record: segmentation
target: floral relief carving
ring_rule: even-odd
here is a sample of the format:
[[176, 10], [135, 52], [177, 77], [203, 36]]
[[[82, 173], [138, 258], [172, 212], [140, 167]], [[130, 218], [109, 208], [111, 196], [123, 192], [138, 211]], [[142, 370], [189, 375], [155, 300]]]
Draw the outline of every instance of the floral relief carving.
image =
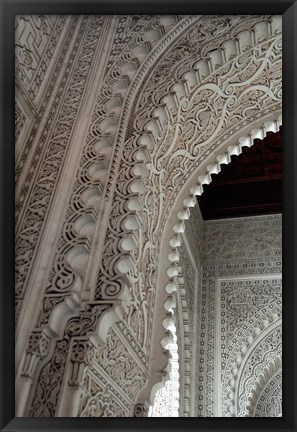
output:
[[[60, 263], [56, 270], [59, 270], [64, 267], [64, 273], [62, 278], [60, 278], [60, 281], [58, 285], [56, 285], [58, 289], [59, 290], [63, 289], [64, 292], [65, 290], [65, 281], [68, 286], [69, 284], [69, 278], [73, 277], [73, 276], [72, 272], [66, 269], [62, 262], [62, 266]], [[104, 291], [104, 295], [113, 296], [117, 293], [114, 290], [114, 288], [110, 283], [108, 289]], [[56, 279], [57, 275], [57, 271], [55, 272], [51, 271], [51, 275], [53, 275]], [[75, 281], [72, 279], [70, 279], [70, 283]], [[62, 282], [62, 286], [60, 286], [60, 282]], [[63, 245], [62, 241], [59, 243]], [[132, 318], [131, 323], [134, 322]], [[58, 292], [60, 291], [55, 291]]]
[[[113, 274], [113, 269], [110, 274], [110, 270], [115, 266], [115, 260], [110, 262], [104, 261], [105, 269], [100, 269], [99, 275], [98, 290], [99, 296], [101, 296], [105, 289], [104, 284], [111, 283], [113, 284], [112, 292], [119, 292], [121, 284], [121, 278]], [[126, 262], [130, 267], [131, 277], [133, 273], [133, 278], [137, 277], [138, 272], [135, 273], [135, 264], [137, 253], [135, 252], [126, 253]], [[109, 248], [113, 244], [113, 252], [119, 251], [119, 247], [115, 244], [120, 240], [121, 237], [117, 237], [111, 230], [107, 232], [106, 241], [106, 245], [110, 244]], [[106, 260], [107, 255], [108, 251], [108, 246], [105, 250], [103, 255], [105, 256], [104, 260]], [[162, 194], [158, 194], [159, 200], [163, 199], [162, 198]], [[132, 183], [132, 180], [130, 183], [125, 177], [126, 184]], [[157, 180], [153, 185], [159, 186]], [[114, 199], [115, 205], [117, 205], [117, 199]], [[129, 161], [128, 160], [127, 155], [125, 155], [125, 160]], [[119, 186], [121, 185], [121, 181], [118, 177], [119, 182]], [[115, 214], [121, 214], [118, 210]], [[158, 214], [156, 214], [157, 220], [159, 219]], [[119, 189], [118, 194], [122, 193]], [[152, 307], [149, 306], [149, 309], [152, 310]], [[119, 231], [117, 227], [118, 232], [121, 232], [121, 228]], [[103, 282], [105, 278], [106, 282]], [[137, 286], [137, 282], [134, 286]], [[164, 164], [165, 168], [167, 166]], [[113, 264], [113, 267], [110, 265]], [[124, 164], [124, 166], [128, 166]], [[114, 216], [112, 219], [114, 220]], [[116, 155], [116, 153], [113, 154]], [[137, 237], [136, 240], [137, 243]], [[155, 249], [158, 250], [158, 248]]]
[[50, 295], [44, 297], [41, 310], [38, 318], [36, 327], [41, 329], [44, 325], [48, 324], [51, 313], [57, 305], [61, 303], [65, 300], [65, 296], [63, 295], [54, 295], [50, 296]]
[[22, 376], [32, 378], [34, 374], [37, 365], [39, 361], [44, 359], [48, 355], [50, 348], [51, 342], [51, 338], [44, 332], [35, 332], [31, 334], [28, 344], [28, 348], [26, 353], [25, 360], [22, 370]]
[[129, 346], [134, 349], [133, 350], [144, 367], [147, 368], [148, 366], [148, 359], [143, 349], [143, 345], [141, 343], [141, 339], [137, 338], [131, 329], [131, 326], [124, 319], [123, 321], [119, 321], [116, 325], [119, 330], [125, 339], [129, 344]]
[[[90, 219], [90, 231], [91, 225], [95, 225], [95, 220], [98, 214], [98, 206], [100, 206], [100, 197], [104, 188], [106, 175], [109, 165], [110, 152], [105, 150], [111, 149], [112, 145], [112, 134], [108, 137], [109, 133], [105, 133], [103, 127], [104, 119], [110, 119], [111, 111], [107, 106], [112, 105], [110, 98], [114, 98], [115, 106], [120, 107], [120, 103], [121, 97], [115, 99], [112, 90], [115, 79], [119, 79], [121, 63], [129, 57], [128, 51], [131, 47], [132, 42], [136, 36], [140, 41], [141, 37], [139, 33], [143, 26], [137, 25], [129, 35], [124, 33], [127, 23], [127, 17], [119, 17], [117, 28], [117, 42], [111, 51], [105, 71], [105, 78], [103, 86], [95, 106], [83, 156], [81, 160], [81, 166], [77, 176], [76, 190], [74, 189], [73, 202], [67, 213], [68, 219], [63, 229], [63, 237], [69, 239], [69, 232], [74, 223], [80, 218]], [[63, 257], [70, 247], [69, 240], [64, 242], [60, 238], [60, 248], [55, 260], [55, 281], [53, 282], [60, 290], [66, 283], [66, 289], [68, 285], [79, 284], [77, 276], [70, 270]], [[103, 297], [110, 296], [114, 297], [118, 294], [122, 285], [120, 278], [113, 280], [110, 277], [107, 286], [101, 287]], [[82, 196], [92, 189], [98, 198], [98, 204], [95, 209], [88, 209], [86, 214], [86, 203], [76, 197], [78, 193]], [[114, 250], [114, 245], [111, 251], [108, 245], [103, 257], [103, 262], [107, 268], [112, 264], [108, 261], [108, 251], [113, 255], [121, 253], [119, 249]], [[115, 217], [125, 212], [120, 200], [116, 203], [123, 208], [112, 209], [110, 222], [118, 220]], [[89, 174], [93, 166], [96, 159], [98, 160], [98, 176], [101, 172], [100, 178], [96, 177], [95, 181]], [[127, 183], [125, 176], [122, 181], [118, 179], [118, 185], [124, 187], [121, 193], [126, 193]], [[73, 245], [77, 242], [77, 234], [72, 231]], [[120, 61], [117, 54], [120, 46], [122, 48]], [[87, 243], [84, 255], [88, 256], [89, 248]], [[90, 245], [92, 238], [91, 233], [88, 237], [88, 242]], [[134, 160], [134, 158], [129, 162], [132, 169]], [[149, 26], [150, 19], [146, 19], [146, 26]], [[77, 210], [78, 203], [80, 207], [79, 213]], [[157, 20], [153, 25], [158, 25]], [[49, 290], [53, 289], [52, 285]], [[97, 294], [97, 298], [101, 297]]]
[[[84, 92], [90, 71], [103, 21], [103, 17], [99, 17], [90, 22], [83, 44], [80, 49], [85, 49], [84, 54], [78, 59], [69, 84], [68, 85], [68, 90], [64, 99], [64, 104], [59, 113], [43, 162], [42, 169], [39, 174], [38, 180], [34, 190], [31, 195], [31, 201], [24, 219], [25, 223], [19, 233], [16, 245], [16, 263], [17, 279], [16, 288], [18, 297], [23, 297], [24, 286], [36, 247], [44, 220], [57, 179], [58, 174], [61, 174], [61, 168], [69, 146], [71, 133], [80, 105]], [[73, 284], [76, 279], [68, 267], [64, 272], [61, 268], [61, 262], [56, 265], [56, 273], [51, 292], [58, 292]], [[68, 244], [66, 248], [70, 248], [70, 235], [68, 235]], [[59, 280], [58, 275], [60, 270], [62, 274]]]
[[[234, 399], [230, 400], [227, 396], [231, 390], [234, 394], [234, 390], [238, 387], [237, 377], [238, 373], [238, 366], [250, 346], [257, 341], [258, 336], [260, 337], [262, 332], [269, 326], [273, 326], [278, 318], [281, 314], [281, 302], [278, 301], [276, 304], [270, 304], [270, 306], [259, 309], [252, 317], [245, 321], [241, 327], [236, 332], [226, 348], [226, 346], [222, 337], [222, 356], [224, 359], [222, 363], [222, 412], [224, 416], [234, 415]], [[263, 362], [259, 367], [259, 364], [257, 373], [261, 372], [265, 365], [264, 359]], [[269, 352], [270, 359], [277, 354]], [[232, 413], [228, 408], [231, 402], [232, 408], [233, 406]], [[253, 385], [258, 377], [257, 376], [252, 379]], [[249, 366], [248, 370], [249, 372], [253, 369]], [[248, 399], [249, 401], [249, 395], [247, 394]], [[248, 405], [244, 408], [247, 409]]]
[[[195, 157], [195, 161], [194, 166], [200, 164], [203, 158], [202, 149], [200, 151], [196, 144], [190, 151], [185, 152], [178, 147], [182, 141], [178, 139], [178, 134], [183, 132], [178, 123], [175, 128], [168, 126], [166, 131], [166, 121], [165, 123], [164, 130], [157, 139], [162, 143], [160, 146], [156, 146], [154, 151], [152, 151], [152, 160], [154, 160], [154, 154], [158, 155], [158, 160], [162, 162], [163, 170], [161, 170], [157, 164], [158, 169], [155, 173], [159, 174], [159, 178], [150, 173], [148, 179], [146, 179], [145, 183], [150, 190], [159, 189], [159, 193], [154, 195], [160, 200], [159, 208], [163, 208], [161, 221], [165, 221], [171, 205], [172, 205], [172, 197], [177, 189], [177, 184], [180, 188], [181, 181], [185, 181], [185, 173], [190, 173], [191, 169], [188, 164], [191, 163], [191, 159]], [[181, 122], [185, 121], [182, 116], [184, 110], [187, 114], [192, 112], [188, 102], [183, 106], [182, 104], [177, 112], [177, 116], [181, 116], [177, 119]], [[172, 143], [173, 136], [175, 136], [176, 144], [175, 148], [177, 151], [173, 152], [173, 145], [171, 145], [171, 149], [170, 156], [166, 156], [166, 142]], [[160, 220], [160, 214], [156, 213], [155, 219], [151, 219], [152, 226], [155, 226]], [[171, 175], [168, 179], [168, 184], [164, 176], [164, 172], [177, 173], [173, 176]], [[194, 151], [201, 152], [201, 158], [197, 157]], [[257, 71], [256, 75], [258, 79], [263, 71]], [[164, 199], [161, 198], [164, 190], [167, 192]], [[181, 172], [182, 180], [179, 178], [178, 169]], [[211, 135], [205, 135], [206, 142]], [[194, 110], [193, 113], [190, 117], [195, 119]], [[161, 230], [163, 226], [163, 222], [159, 226]], [[158, 246], [153, 251], [158, 252]], [[216, 123], [212, 117], [212, 124]], [[206, 151], [204, 157], [208, 154]], [[261, 65], [260, 61], [257, 66]], [[237, 93], [240, 89], [236, 89]], [[215, 102], [219, 102], [217, 98]], [[180, 154], [184, 154], [184, 156], [180, 156]], [[155, 176], [157, 180], [153, 180]], [[206, 128], [206, 134], [208, 133]], [[194, 142], [194, 137], [192, 141]]]

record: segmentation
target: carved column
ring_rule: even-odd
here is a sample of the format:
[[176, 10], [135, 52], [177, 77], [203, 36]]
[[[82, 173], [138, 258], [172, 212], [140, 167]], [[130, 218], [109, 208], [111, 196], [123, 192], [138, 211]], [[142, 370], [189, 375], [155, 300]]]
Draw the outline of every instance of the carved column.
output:
[[24, 416], [27, 402], [30, 391], [38, 365], [46, 358], [49, 353], [52, 339], [45, 331], [38, 331], [31, 334], [26, 352], [24, 358], [20, 376], [16, 383], [16, 416]]
[[68, 370], [68, 377], [61, 399], [62, 403], [58, 411], [57, 415], [63, 417], [76, 417], [78, 413], [81, 394], [83, 390], [83, 381], [85, 373], [89, 366], [93, 365], [95, 360], [95, 352], [98, 344], [96, 344], [90, 337], [73, 339], [71, 348], [70, 349], [70, 356]]

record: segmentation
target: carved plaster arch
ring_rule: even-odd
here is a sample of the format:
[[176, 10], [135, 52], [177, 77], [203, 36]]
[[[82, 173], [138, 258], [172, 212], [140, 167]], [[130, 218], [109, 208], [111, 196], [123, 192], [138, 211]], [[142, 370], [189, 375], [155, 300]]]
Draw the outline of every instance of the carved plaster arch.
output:
[[[168, 44], [185, 28], [194, 21], [196, 17], [187, 17], [179, 24], [180, 17], [174, 16], [162, 16], [147, 19], [148, 27], [145, 28], [141, 22], [136, 25], [135, 31], [136, 37], [125, 46], [121, 60], [110, 68], [100, 96], [97, 101], [81, 163], [78, 174], [73, 197], [71, 199], [59, 243], [52, 272], [46, 292], [47, 296], [46, 301], [47, 312], [44, 316], [46, 328], [49, 328], [50, 339], [62, 333], [68, 318], [78, 315], [81, 304], [81, 297], [92, 296], [92, 292], [82, 293], [86, 280], [87, 269], [90, 264], [90, 250], [96, 236], [95, 221], [102, 216], [100, 209], [106, 204], [103, 200], [105, 185], [108, 189], [107, 180], [113, 168], [107, 169], [113, 157], [113, 147], [119, 122], [125, 102], [127, 93], [131, 95], [135, 89], [129, 92], [135, 75], [144, 62], [142, 74], [144, 74], [157, 55], [161, 55]], [[106, 318], [102, 321], [111, 323], [122, 319], [122, 312], [115, 317], [116, 306], [110, 309], [110, 319]], [[25, 376], [27, 368], [22, 366], [27, 363], [27, 359], [23, 357], [19, 369], [19, 374]], [[124, 304], [128, 302], [129, 294], [125, 292], [126, 280], [124, 276], [122, 294]], [[135, 155], [136, 161], [141, 162], [146, 155], [141, 149]], [[129, 203], [131, 208], [124, 211], [134, 210], [138, 204], [137, 197]], [[62, 299], [54, 298], [57, 293], [62, 294], [64, 298], [63, 303], [57, 304]], [[115, 293], [109, 290], [106, 294], [108, 298], [113, 298]], [[125, 229], [135, 228], [130, 219]], [[103, 333], [109, 330], [104, 323]], [[154, 49], [161, 39], [161, 47]], [[31, 356], [29, 347], [25, 357]], [[119, 24], [120, 32], [124, 29]], [[138, 80], [136, 87], [142, 83]], [[35, 329], [31, 337], [35, 337]], [[135, 176], [138, 175], [136, 166]], [[152, 50], [154, 55], [149, 55]]]
[[[75, 194], [70, 205], [69, 214], [63, 228], [62, 238], [67, 239], [66, 245], [62, 247], [54, 266], [55, 276], [47, 288], [47, 292], [57, 292], [69, 290], [81, 294], [90, 258], [90, 248], [96, 234], [95, 229], [96, 221], [100, 215], [105, 188], [111, 187], [106, 182], [111, 176], [113, 169], [110, 165], [117, 152], [113, 147], [121, 118], [126, 116], [127, 104], [131, 103], [131, 94], [133, 95], [141, 83], [140, 78], [146, 71], [155, 58], [161, 55], [166, 45], [194, 20], [194, 17], [188, 17], [177, 25], [177, 16], [163, 16], [153, 19], [145, 29], [138, 23], [139, 31], [137, 38], [125, 46], [119, 62], [112, 66], [105, 80], [100, 98], [96, 104], [94, 118], [91, 124], [83, 157], [84, 162], [79, 169]], [[146, 159], [143, 151], [139, 151], [135, 156], [135, 161], [138, 165], [134, 171], [134, 176], [138, 176], [141, 163]], [[132, 191], [139, 192], [137, 183], [129, 186]], [[129, 220], [122, 229], [129, 229], [133, 226]], [[128, 211], [134, 208], [136, 202], [132, 200]], [[123, 251], [127, 246], [129, 240], [124, 242]], [[161, 39], [161, 47], [154, 48]]]
[[[145, 195], [145, 181], [143, 180], [146, 176], [146, 170], [134, 166], [129, 184], [130, 199], [128, 198], [127, 208], [134, 209], [134, 210], [122, 217], [131, 222], [131, 224], [124, 224], [125, 230], [120, 233], [119, 239], [120, 239], [119, 243], [122, 254], [116, 258], [114, 254], [113, 264], [116, 270], [119, 274], [116, 280], [121, 281], [121, 274], [128, 274], [135, 269], [135, 262], [139, 259], [138, 234], [141, 227], [136, 214], [137, 204], [139, 209], [143, 208], [141, 204], [142, 199], [137, 199], [136, 195], [137, 193], [140, 197]], [[141, 146], [139, 151], [141, 151], [148, 156], [148, 151], [145, 150], [144, 145], [151, 151], [159, 138], [160, 140], [160, 125], [168, 125], [168, 123], [161, 122], [157, 119], [146, 123], [148, 132], [141, 136], [139, 140], [138, 140]], [[184, 95], [179, 94], [182, 109], [186, 109]], [[136, 229], [138, 224], [139, 229], [133, 230], [132, 221]], [[171, 257], [173, 260], [177, 258], [174, 254]], [[135, 174], [138, 168], [138, 175], [135, 179]], [[262, 114], [258, 113], [256, 117], [261, 117]], [[133, 159], [128, 162], [133, 164], [134, 156]], [[132, 154], [136, 154], [136, 147]], [[130, 225], [130, 230], [126, 228]], [[176, 94], [180, 93], [177, 89]], [[145, 156], [143, 161], [148, 158]], [[109, 277], [109, 281], [113, 280]], [[117, 292], [118, 288], [114, 290]], [[269, 108], [266, 115], [270, 110]], [[237, 128], [240, 128], [239, 124]]]
[[[136, 231], [132, 226], [136, 227], [139, 223], [137, 216], [134, 214], [131, 218], [131, 214], [124, 217], [132, 223], [128, 229], [128, 225], [124, 225], [125, 231], [121, 232], [119, 243], [122, 254], [118, 261], [113, 262], [115, 268], [119, 274], [126, 274], [129, 280], [129, 274], [134, 271], [136, 262], [139, 259], [137, 242], [138, 236]], [[158, 114], [157, 118], [147, 123], [147, 132], [139, 142], [142, 146], [143, 152], [147, 154], [143, 147], [146, 145], [149, 151], [153, 149], [154, 145], [160, 138], [162, 134], [162, 126], [169, 125], [163, 110], [159, 110], [154, 112]], [[132, 176], [130, 177], [128, 193], [143, 196], [145, 193], [144, 179], [146, 175], [145, 169], [139, 168], [138, 175], [135, 179], [135, 175], [138, 167], [131, 169]], [[211, 167], [208, 165], [207, 174], [203, 173], [200, 182], [200, 186], [208, 182], [211, 174], [217, 171], [218, 166], [231, 155], [238, 153], [238, 145], [227, 150], [227, 155], [223, 155], [223, 160], [215, 160]], [[265, 114], [268, 121], [271, 111], [274, 113], [280, 109], [280, 105], [276, 102], [280, 95], [277, 88], [277, 96], [275, 100], [275, 106], [258, 113], [256, 116], [248, 118], [248, 123], [252, 123], [255, 129], [258, 119]], [[188, 104], [185, 95], [180, 89], [181, 87], [177, 85], [176, 90], [180, 104], [178, 110], [187, 110]], [[183, 220], [187, 218], [189, 212], [179, 213], [180, 222], [175, 224], [177, 237], [180, 229], [183, 225]], [[176, 265], [174, 264], [167, 269], [167, 275], [173, 279], [176, 275]], [[178, 260], [178, 255], [172, 250], [169, 260], [175, 264]], [[259, 130], [255, 131], [253, 129], [252, 138], [263, 136], [263, 131]], [[250, 137], [239, 144], [242, 146], [249, 145]], [[168, 332], [162, 340], [164, 345], [167, 338], [171, 338]], [[273, 127], [269, 130], [275, 130], [273, 121], [272, 124], [264, 126], [268, 128]], [[136, 159], [128, 160], [132, 166]], [[240, 130], [240, 124], [236, 127]], [[117, 280], [121, 281], [121, 275]], [[173, 244], [174, 250], [177, 246]], [[141, 231], [141, 226], [137, 229]], [[166, 136], [166, 127], [165, 129], [165, 138]], [[135, 195], [131, 198], [135, 199]]]
[[[147, 175], [147, 171], [143, 165], [150, 159], [148, 152], [160, 138], [159, 135], [164, 125], [168, 124], [168, 117], [172, 119], [172, 113], [176, 109], [169, 100], [163, 110], [159, 107], [151, 113], [153, 119], [146, 122], [145, 129], [148, 131], [138, 139], [138, 146], [135, 146], [133, 152], [129, 156], [127, 148], [126, 165], [129, 170], [129, 182], [126, 178], [126, 185], [123, 190], [131, 196], [127, 199], [126, 208], [130, 209], [130, 214], [123, 215], [123, 227], [118, 239], [113, 241], [119, 241], [119, 247], [121, 254], [110, 263], [120, 275], [127, 273], [135, 268], [135, 262], [138, 257], [137, 224], [139, 227], [139, 221], [135, 213], [142, 208], [141, 199], [137, 198], [137, 195], [144, 195], [145, 191], [144, 179]], [[187, 102], [183, 100], [185, 93], [180, 91], [180, 83], [176, 83], [178, 84], [174, 91], [175, 93], [174, 100], [182, 104]], [[235, 53], [240, 57], [247, 49], [247, 45], [243, 46], [239, 44], [239, 50]], [[120, 288], [115, 286], [116, 282], [112, 277], [108, 277], [109, 283], [113, 283], [113, 290], [115, 294]], [[127, 126], [127, 119], [129, 116], [124, 115], [121, 130], [126, 130]], [[207, 76], [212, 73], [215, 68], [215, 62], [208, 70]], [[193, 88], [199, 88], [199, 85], [188, 87], [188, 95], [190, 88], [193, 94]], [[137, 76], [133, 83], [132, 88], [139, 77]], [[121, 277], [119, 276], [117, 281], [121, 284]], [[129, 107], [129, 97], [127, 97], [127, 106]], [[271, 32], [268, 36], [266, 31], [266, 37], [271, 37]], [[103, 291], [98, 285], [98, 291]], [[229, 54], [228, 61], [233, 55]], [[241, 38], [240, 31], [237, 38]], [[121, 140], [121, 133], [117, 139]], [[115, 253], [118, 246], [114, 246]], [[276, 35], [278, 30], [273, 30]], [[128, 108], [127, 114], [131, 113]], [[164, 114], [164, 109], [167, 114]]]
[[[116, 121], [107, 113], [108, 121], [100, 122], [101, 130], [96, 130], [96, 121], [92, 130], [97, 138], [100, 133], [104, 135], [104, 140], [95, 143], [89, 142], [85, 154], [86, 158], [98, 159], [97, 163], [83, 164], [81, 173], [84, 185], [76, 190], [80, 195], [79, 202], [74, 200], [73, 207], [79, 206], [79, 214], [73, 215], [71, 213], [63, 228], [63, 235], [67, 239], [66, 248], [61, 250], [66, 257], [65, 261], [67, 265], [66, 272], [58, 253], [55, 271], [55, 277], [54, 286], [57, 279], [58, 285], [54, 287], [57, 291], [61, 289], [66, 300], [65, 305], [56, 307], [59, 309], [67, 307], [68, 300], [72, 295], [67, 292], [81, 294], [89, 258], [89, 248], [94, 236], [94, 218], [98, 213], [100, 205], [100, 191], [103, 187], [102, 182], [106, 176], [106, 164], [111, 154], [107, 151], [110, 143], [105, 135], [115, 133]], [[175, 24], [175, 18], [169, 17], [161, 17], [160, 20], [162, 29], [158, 36], [156, 31], [146, 31], [143, 36], [143, 41], [138, 41], [142, 46], [134, 45], [131, 56], [127, 55], [129, 61], [135, 56], [140, 65], [146, 57], [151, 48], [155, 46], [158, 40], [164, 36]], [[128, 85], [124, 86], [114, 84], [113, 89], [123, 97], [129, 86], [133, 75], [131, 67], [123, 63], [119, 74], [115, 73], [114, 78], [121, 80], [121, 74], [127, 75], [129, 79], [124, 82]], [[106, 109], [112, 112], [120, 107], [112, 98]], [[54, 324], [56, 329], [65, 325], [65, 317]], [[165, 38], [158, 53], [162, 55], [162, 51], [168, 44], [168, 38]], [[194, 17], [187, 17], [181, 28], [194, 21]], [[106, 291], [107, 298], [114, 297], [115, 291], [110, 289]], [[75, 316], [78, 312], [76, 308], [69, 307], [71, 317], [71, 309]], [[52, 292], [52, 287], [49, 283], [48, 294]], [[179, 28], [173, 34], [173, 38], [178, 34]], [[123, 277], [123, 286], [125, 286], [126, 279]], [[60, 316], [57, 310], [53, 315]], [[51, 305], [55, 309], [56, 301]], [[64, 328], [59, 328], [59, 334]], [[65, 243], [63, 238], [61, 244]]]
[[[219, 172], [221, 163], [230, 163], [232, 155], [237, 155], [241, 154], [243, 146], [253, 146], [253, 140], [257, 138], [264, 138], [269, 131], [277, 132], [282, 123], [282, 119], [280, 113], [274, 113], [266, 118], [263, 124], [263, 120], [256, 122], [244, 131], [245, 135], [238, 135], [228, 140], [218, 149], [216, 153], [195, 171], [179, 193], [173, 206], [167, 223], [164, 229], [160, 256], [159, 269], [159, 286], [163, 288], [162, 300], [156, 301], [155, 318], [154, 325], [162, 330], [162, 318], [167, 311], [167, 305], [173, 298], [174, 293], [179, 289], [178, 278], [178, 268], [179, 255], [178, 250], [182, 243], [181, 233], [185, 231], [185, 227], [184, 220], [189, 219], [191, 213], [190, 209], [196, 205], [196, 200], [195, 196], [203, 194], [203, 184], [209, 184], [211, 180], [211, 174]], [[158, 344], [157, 340], [163, 341], [160, 331], [156, 339], [152, 344]], [[164, 370], [166, 370], [166, 362], [164, 358]], [[160, 357], [161, 353], [159, 352], [158, 362], [160, 363]], [[166, 334], [166, 339], [171, 335]], [[217, 167], [217, 172], [213, 169]]]
[[[247, 55], [247, 49], [246, 45], [237, 44], [233, 41], [235, 45], [232, 53], [227, 50], [228, 54], [222, 55], [222, 48], [203, 53], [210, 56], [196, 63], [194, 68], [183, 75], [181, 80], [175, 83], [171, 88], [171, 92], [166, 95], [162, 98], [162, 104], [150, 112], [150, 119], [145, 121], [143, 126], [146, 131], [138, 139], [139, 146], [148, 156], [141, 161], [148, 162], [149, 158], [148, 152], [152, 154], [154, 149], [162, 139], [166, 139], [168, 132], [168, 124], [175, 124], [175, 129], [173, 132], [173, 141], [176, 140], [179, 130], [183, 122], [187, 124], [187, 119], [186, 114], [181, 117], [181, 113], [187, 111], [190, 97], [194, 98], [195, 92], [200, 92], [207, 78], [226, 63], [234, 62], [234, 58], [240, 58]], [[132, 248], [131, 244], [125, 248], [127, 254], [120, 259], [124, 265], [118, 264], [120, 271], [127, 272], [133, 268], [134, 261], [128, 248]], [[145, 178], [147, 174], [144, 169], [138, 169], [138, 181], [134, 180], [134, 188], [130, 187], [133, 193], [145, 194], [145, 186], [139, 177]], [[247, 38], [246, 31], [242, 32], [249, 41], [255, 40], [254, 29]], [[129, 232], [121, 234], [125, 237], [131, 238]], [[244, 35], [239, 32], [237, 36], [240, 41]], [[199, 75], [200, 68], [205, 73]], [[174, 150], [173, 142], [169, 149]], [[154, 169], [154, 162], [150, 164], [152, 169]], [[187, 151], [184, 155], [191, 156]], [[235, 103], [233, 99], [229, 103], [231, 104]], [[211, 86], [206, 85], [206, 88], [211, 88]], [[137, 168], [133, 171], [136, 175]], [[219, 64], [218, 58], [222, 58]], [[196, 81], [192, 78], [196, 75]], [[161, 159], [165, 159], [163, 154]], [[160, 159], [157, 164], [161, 164]], [[201, 77], [199, 81], [197, 77]], [[194, 156], [196, 156], [194, 148]], [[276, 34], [279, 31], [275, 30]]]
[[[215, 158], [204, 169], [200, 174], [199, 185], [196, 184], [196, 189], [191, 190], [189, 196], [185, 198], [184, 208], [178, 210], [178, 221], [174, 225], [174, 230], [175, 234], [174, 238], [167, 240], [171, 241], [168, 256], [170, 262], [173, 263], [167, 270], [167, 277], [174, 279], [177, 274], [177, 270], [178, 254], [176, 250], [179, 245], [179, 234], [183, 229], [183, 220], [189, 218], [189, 209], [193, 204], [193, 195], [201, 193], [203, 184], [209, 183], [211, 174], [218, 172], [221, 163], [226, 163], [232, 154], [239, 154], [243, 145], [251, 145], [254, 138], [262, 138], [267, 131], [277, 131], [281, 120], [276, 120], [276, 113], [279, 113], [280, 108], [280, 104], [276, 103], [273, 108], [264, 110], [253, 117], [251, 116], [248, 120], [253, 126], [249, 129], [250, 135], [240, 137], [237, 132], [238, 138], [243, 138], [238, 144], [230, 143], [230, 137], [236, 130], [240, 130], [241, 127], [239, 123], [231, 133], [227, 134], [220, 140], [220, 144], [217, 144], [217, 149], [224, 144], [227, 150], [222, 154], [218, 153], [218, 150], [214, 151]], [[166, 125], [168, 125], [170, 115], [167, 113], [167, 119], [164, 111], [156, 110], [155, 118], [146, 123], [147, 132], [139, 140], [140, 144], [146, 145], [149, 151], [152, 151], [162, 137], [162, 128], [165, 127], [165, 135], [163, 135], [166, 139]], [[187, 111], [188, 103], [186, 99], [185, 92], [180, 91], [180, 86], [176, 86], [177, 99], [180, 102], [179, 109]], [[130, 262], [131, 267], [126, 267], [127, 274], [133, 267], [133, 258]], [[167, 289], [169, 292], [174, 289], [173, 284], [168, 284]], [[263, 116], [267, 121], [263, 127]], [[128, 264], [126, 255], [124, 259], [125, 264]], [[162, 300], [167, 300], [164, 295]], [[171, 336], [166, 333], [166, 338]], [[171, 106], [173, 110], [177, 107]], [[186, 91], [188, 88], [183, 85]], [[257, 127], [261, 124], [261, 128]]]

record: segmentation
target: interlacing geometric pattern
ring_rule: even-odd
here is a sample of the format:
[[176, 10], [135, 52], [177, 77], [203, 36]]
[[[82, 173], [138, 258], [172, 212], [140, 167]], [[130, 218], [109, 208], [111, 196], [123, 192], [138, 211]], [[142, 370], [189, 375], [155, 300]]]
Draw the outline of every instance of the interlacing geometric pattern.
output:
[[[172, 340], [171, 326], [176, 323], [178, 340], [184, 340], [179, 352], [188, 361], [196, 355], [189, 349], [190, 330], [188, 325], [195, 314], [187, 296], [187, 259], [181, 248], [186, 222], [205, 184], [211, 182], [211, 174], [220, 172], [221, 163], [229, 163], [233, 154], [240, 154], [244, 146], [251, 146], [254, 139], [278, 130], [281, 124], [281, 16], [181, 16], [94, 16], [18, 17], [16, 24], [16, 274], [16, 416], [147, 416], [152, 389], [168, 375], [169, 352], [165, 348]], [[179, 415], [213, 415], [211, 380], [212, 359], [208, 358], [201, 386], [206, 399], [196, 413], [192, 397], [199, 387], [189, 384], [189, 362], [179, 378], [184, 400], [180, 401]], [[214, 326], [213, 274], [209, 274], [208, 331], [211, 337]], [[263, 397], [270, 401], [279, 394], [273, 385], [263, 390]], [[255, 413], [264, 412], [258, 403]], [[221, 269], [217, 267], [216, 277], [221, 277]], [[206, 288], [202, 282], [200, 296]], [[201, 333], [197, 342], [203, 342]]]

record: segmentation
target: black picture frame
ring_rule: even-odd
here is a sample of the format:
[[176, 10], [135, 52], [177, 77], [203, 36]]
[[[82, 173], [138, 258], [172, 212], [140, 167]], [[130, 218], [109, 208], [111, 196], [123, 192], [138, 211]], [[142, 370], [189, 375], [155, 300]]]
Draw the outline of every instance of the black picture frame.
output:
[[[44, 431], [139, 430], [165, 430], [178, 431], [182, 430], [217, 431], [225, 430], [264, 431], [297, 431], [296, 413], [297, 409], [296, 360], [296, 318], [297, 314], [296, 291], [297, 284], [296, 273], [296, 244], [297, 198], [296, 194], [297, 150], [296, 142], [297, 100], [296, 78], [297, 74], [297, 2], [284, 0], [248, 0], [244, 2], [216, 0], [201, 1], [195, 0], [182, 2], [173, 0], [149, 1], [102, 1], [98, 0], [88, 1], [77, 0], [27, 1], [0, 0], [1, 56], [0, 64], [1, 80], [1, 111], [0, 122], [1, 138], [1, 193], [1, 229], [0, 234], [1, 260], [0, 264], [1, 284], [0, 314], [1, 328], [0, 371], [0, 427], [2, 431]], [[14, 26], [15, 15], [22, 15], [39, 14], [66, 14], [70, 15], [97, 14], [261, 14], [281, 14], [283, 18], [283, 104], [284, 132], [283, 241], [284, 245], [283, 282], [284, 349], [283, 370], [283, 418], [132, 418], [128, 419], [118, 418], [15, 418], [14, 413], [14, 220]]]

